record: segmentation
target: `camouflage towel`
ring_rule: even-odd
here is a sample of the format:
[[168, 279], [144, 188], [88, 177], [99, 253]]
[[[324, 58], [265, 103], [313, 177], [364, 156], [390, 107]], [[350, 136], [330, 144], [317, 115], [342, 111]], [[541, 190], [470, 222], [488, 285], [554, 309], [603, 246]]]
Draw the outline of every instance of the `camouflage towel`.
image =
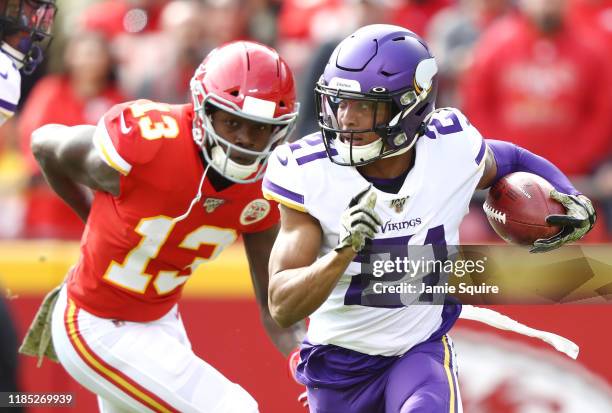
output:
[[37, 366], [40, 367], [44, 356], [55, 362], [59, 362], [55, 352], [51, 338], [51, 319], [54, 307], [59, 295], [62, 285], [59, 285], [47, 294], [42, 303], [19, 349], [19, 353], [34, 357], [38, 357], [38, 361]]

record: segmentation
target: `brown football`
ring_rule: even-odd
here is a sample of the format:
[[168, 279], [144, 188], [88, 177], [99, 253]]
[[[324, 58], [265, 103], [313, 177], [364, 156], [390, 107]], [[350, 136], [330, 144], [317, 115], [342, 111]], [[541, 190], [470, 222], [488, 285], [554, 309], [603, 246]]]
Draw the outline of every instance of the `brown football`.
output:
[[549, 194], [553, 187], [548, 181], [534, 174], [523, 172], [516, 172], [504, 177], [491, 187], [483, 208], [490, 224], [498, 235], [506, 241], [510, 243], [522, 245], [531, 245], [536, 239], [552, 237], [562, 229], [558, 226], [549, 225], [546, 221], [547, 216], [553, 214], [566, 214], [565, 208], [559, 203], [551, 198]]

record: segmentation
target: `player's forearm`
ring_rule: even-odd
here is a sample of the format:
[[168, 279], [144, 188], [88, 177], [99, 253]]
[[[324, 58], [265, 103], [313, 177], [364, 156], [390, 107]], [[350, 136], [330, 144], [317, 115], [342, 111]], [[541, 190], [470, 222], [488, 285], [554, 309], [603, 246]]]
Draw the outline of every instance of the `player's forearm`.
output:
[[301, 344], [305, 335], [306, 330], [304, 321], [298, 322], [287, 328], [280, 327], [274, 320], [269, 312], [262, 310], [261, 315], [262, 323], [268, 335], [275, 346], [284, 356], [288, 356], [291, 352]]
[[92, 193], [85, 187], [79, 184], [72, 179], [66, 171], [67, 165], [63, 165], [61, 158], [60, 145], [55, 138], [38, 134], [40, 135], [34, 135], [31, 144], [32, 152], [37, 161], [46, 180], [50, 186], [79, 216], [84, 221], [86, 221], [91, 207]]
[[287, 327], [306, 318], [316, 310], [325, 301], [348, 266], [356, 255], [351, 248], [345, 248], [339, 251], [332, 251], [317, 260], [310, 266], [280, 271], [271, 276], [269, 290], [269, 306], [271, 315], [280, 326]]

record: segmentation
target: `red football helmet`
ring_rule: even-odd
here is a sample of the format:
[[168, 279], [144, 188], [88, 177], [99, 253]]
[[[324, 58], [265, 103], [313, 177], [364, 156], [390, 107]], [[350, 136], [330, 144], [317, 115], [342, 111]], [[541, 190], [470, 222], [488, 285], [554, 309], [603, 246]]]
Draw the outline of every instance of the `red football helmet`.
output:
[[[275, 50], [261, 44], [249, 41], [237, 41], [223, 45], [211, 51], [198, 68], [190, 84], [195, 114], [193, 126], [193, 139], [201, 146], [206, 162], [229, 180], [240, 183], [254, 182], [262, 177], [269, 156], [274, 147], [286, 140], [288, 136], [294, 128], [298, 112], [294, 80], [291, 70]], [[211, 109], [219, 109], [252, 121], [273, 125], [273, 131], [268, 144], [263, 151], [253, 151], [233, 144], [215, 132], [212, 124]], [[254, 162], [247, 165], [240, 164], [230, 159], [232, 154], [253, 158]]]

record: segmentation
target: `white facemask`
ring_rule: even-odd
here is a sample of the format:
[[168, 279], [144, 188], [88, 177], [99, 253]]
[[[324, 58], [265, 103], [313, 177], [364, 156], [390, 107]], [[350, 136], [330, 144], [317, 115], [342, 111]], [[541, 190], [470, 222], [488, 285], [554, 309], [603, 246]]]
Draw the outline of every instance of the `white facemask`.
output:
[[[366, 145], [353, 145], [352, 150], [352, 162], [355, 163], [368, 161], [379, 155], [383, 146], [383, 140], [380, 138]], [[339, 137], [334, 140], [334, 145], [340, 157], [347, 163], [351, 163], [351, 147], [350, 143], [344, 142]]]
[[[358, 146], [354, 145], [352, 151], [353, 159], [353, 163], [365, 162], [374, 158], [380, 154], [383, 143], [382, 138], [380, 138], [370, 144]], [[342, 160], [346, 163], [350, 163], [351, 159], [350, 154], [350, 144], [342, 141], [340, 138], [336, 138], [334, 142], [334, 146]], [[396, 152], [383, 156], [383, 158], [388, 158], [398, 156], [405, 153], [412, 148], [416, 142], [416, 138], [410, 145]]]
[[227, 156], [225, 152], [219, 145], [214, 145], [211, 150], [211, 159], [213, 164], [218, 170], [223, 171], [223, 174], [236, 179], [245, 179], [256, 172], [258, 169], [259, 165], [258, 161], [245, 165], [237, 163]]

